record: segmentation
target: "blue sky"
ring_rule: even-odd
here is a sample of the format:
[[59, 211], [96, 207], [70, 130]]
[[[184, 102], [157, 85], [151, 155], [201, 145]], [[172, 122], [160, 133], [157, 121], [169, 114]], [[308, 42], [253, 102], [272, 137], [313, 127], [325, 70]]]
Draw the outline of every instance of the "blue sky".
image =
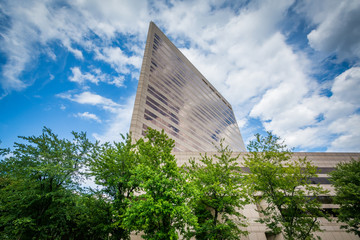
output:
[[217, 0], [177, 1], [173, 0], [159, 1], [74, 0], [70, 1], [32, 0], [1, 0], [0, 6], [0, 137], [3, 147], [11, 147], [17, 136], [40, 135], [43, 126], [49, 127], [62, 137], [70, 137], [70, 131], [86, 131], [92, 140], [109, 141], [120, 140], [120, 133], [127, 133], [129, 127], [149, 22], [154, 21], [184, 54], [221, 93], [232, 104], [245, 144], [257, 133], [271, 131], [283, 138], [288, 145], [298, 151], [360, 151], [360, 0], [343, 0], [275, 1], [227, 1]]

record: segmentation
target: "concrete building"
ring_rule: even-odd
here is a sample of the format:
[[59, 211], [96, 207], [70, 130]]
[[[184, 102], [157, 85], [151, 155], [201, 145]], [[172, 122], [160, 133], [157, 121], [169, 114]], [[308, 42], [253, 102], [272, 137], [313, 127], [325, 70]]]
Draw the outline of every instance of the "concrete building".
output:
[[[174, 153], [180, 166], [191, 158], [199, 158], [199, 154], [205, 152], [209, 155], [216, 154], [215, 144], [224, 138], [226, 144], [234, 151], [234, 155], [241, 154], [239, 160], [241, 166], [246, 149], [231, 106], [227, 101], [206, 79], [158, 28], [155, 24], [151, 22], [149, 28], [145, 50], [131, 123], [130, 131], [134, 139], [139, 139], [144, 135], [144, 131], [149, 127], [159, 130], [164, 129], [168, 136], [175, 140]], [[294, 153], [293, 158], [305, 157], [318, 167], [320, 173], [317, 178], [311, 179], [314, 184], [320, 183], [325, 189], [330, 190], [330, 194], [334, 194], [334, 190], [328, 179], [328, 173], [332, 171], [338, 162], [347, 162], [351, 160], [360, 158], [360, 153]], [[266, 240], [266, 227], [256, 222], [259, 217], [257, 206], [249, 205], [242, 212], [249, 220], [250, 226], [246, 229], [251, 233], [244, 239], [255, 240]], [[333, 222], [329, 222], [324, 219], [322, 223], [323, 232], [317, 234], [325, 240], [350, 239], [360, 239], [353, 234], [349, 234], [340, 228], [340, 224]], [[323, 208], [329, 210], [339, 207], [329, 202], [329, 196], [323, 196]], [[140, 236], [133, 236], [133, 239], [140, 239]], [[283, 239], [279, 235], [276, 239]]]
[[131, 123], [130, 131], [135, 139], [142, 137], [148, 126], [155, 129], [164, 129], [168, 136], [175, 140], [175, 145], [174, 152], [193, 151], [197, 152], [202, 151], [215, 151], [213, 143], [218, 143], [221, 139], [225, 138], [225, 144], [235, 151], [245, 151], [245, 147], [231, 106], [225, 99], [172, 43], [159, 29], [155, 24], [151, 22], [149, 29], [140, 76]]

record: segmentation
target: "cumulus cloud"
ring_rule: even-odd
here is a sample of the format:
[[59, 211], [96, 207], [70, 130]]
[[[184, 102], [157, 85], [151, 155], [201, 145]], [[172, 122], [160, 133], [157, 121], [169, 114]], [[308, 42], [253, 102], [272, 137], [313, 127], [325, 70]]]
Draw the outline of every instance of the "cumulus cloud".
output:
[[[234, 1], [230, 4], [225, 0], [181, 1], [122, 1], [110, 0], [106, 2], [76, 0], [63, 4], [49, 0], [43, 0], [20, 2], [15, 0], [0, 3], [1, 9], [5, 15], [11, 17], [11, 23], [1, 35], [0, 49], [6, 55], [7, 61], [2, 70], [1, 86], [6, 92], [24, 89], [33, 83], [19, 78], [24, 69], [30, 68], [34, 58], [40, 54], [45, 54], [55, 61], [56, 57], [49, 46], [54, 42], [58, 42], [79, 60], [85, 59], [85, 51], [98, 62], [109, 64], [117, 73], [119, 77], [111, 77], [97, 68], [85, 73], [80, 67], [73, 67], [69, 80], [80, 85], [106, 83], [124, 87], [124, 74], [137, 75], [141, 65], [145, 37], [150, 19], [155, 21], [199, 70], [232, 104], [240, 126], [252, 129], [258, 129], [250, 124], [255, 120], [261, 122], [265, 130], [270, 130], [284, 138], [290, 146], [306, 149], [326, 146], [329, 150], [358, 149], [357, 145], [359, 133], [350, 129], [359, 125], [359, 67], [352, 64], [360, 57], [359, 37], [360, 1], [352, 0], [339, 1], [335, 0], [294, 1], [280, 0], [275, 4], [271, 1]], [[287, 36], [281, 31], [281, 27], [290, 8], [294, 6], [299, 16], [307, 19], [308, 43], [312, 48], [328, 55], [335, 55], [338, 61], [349, 60], [349, 69], [326, 82], [316, 81], [312, 75], [314, 66], [310, 56], [293, 49], [287, 42]], [[76, 103], [97, 106], [112, 113], [110, 121], [103, 121], [106, 127], [103, 133], [93, 134], [99, 140], [117, 140], [117, 133], [128, 132], [133, 104], [133, 98], [128, 99], [121, 105], [110, 98], [98, 95], [87, 88], [80, 93], [66, 92], [56, 96]], [[323, 89], [331, 91], [328, 97], [322, 93]]]
[[[358, 149], [358, 130], [360, 126], [359, 115], [357, 112], [359, 109], [358, 98], [359, 100], [360, 69], [356, 66], [335, 77], [331, 90], [333, 95], [329, 97], [322, 96], [317, 93], [300, 97], [298, 101], [289, 105], [276, 103], [277, 100], [282, 98], [280, 93], [286, 93], [285, 89], [278, 91], [272, 89], [265, 94], [262, 99], [252, 110], [250, 115], [259, 118], [263, 120], [265, 129], [273, 131], [286, 139], [287, 143], [292, 146], [297, 146], [306, 149], [329, 145], [329, 151], [342, 151], [346, 149]], [[347, 146], [351, 138], [354, 142]], [[293, 93], [297, 90], [294, 89], [288, 93]]]
[[118, 72], [123, 73], [130, 73], [131, 69], [130, 70], [129, 66], [132, 66], [138, 69], [140, 69], [141, 64], [142, 60], [142, 57], [138, 56], [128, 56], [118, 47], [107, 47], [96, 51], [97, 53], [96, 59], [98, 59], [108, 63]]
[[80, 11], [90, 29], [102, 38], [109, 39], [115, 38], [117, 33], [132, 34], [138, 35], [142, 38], [146, 38], [146, 33], [150, 19], [147, 1], [139, 0], [124, 1], [110, 0], [106, 1], [106, 2], [91, 0], [92, 1], [76, 0], [72, 2], [72, 6]]
[[348, 117], [340, 118], [333, 122], [329, 126], [329, 130], [334, 133], [338, 134], [338, 137], [333, 141], [327, 151], [354, 151], [354, 149], [359, 149], [360, 141], [360, 114], [355, 114]]
[[92, 113], [86, 112], [82, 112], [84, 113], [80, 113], [74, 114], [75, 117], [79, 117], [80, 118], [89, 120], [93, 120], [99, 123], [101, 123], [101, 121], [98, 116]]
[[132, 113], [133, 108], [135, 99], [135, 95], [126, 99], [126, 104], [125, 104], [118, 108], [116, 110], [109, 121], [108, 121], [104, 127], [104, 131], [101, 133], [94, 133], [93, 136], [96, 139], [102, 142], [122, 141], [121, 135], [119, 134], [125, 134], [129, 132], [130, 125]]
[[360, 94], [360, 67], [353, 67], [343, 73], [337, 77], [336, 78], [333, 85], [331, 90], [333, 93], [334, 97], [335, 97], [351, 104], [355, 105], [359, 104]]
[[360, 2], [356, 0], [345, 0], [341, 1], [333, 0], [328, 1], [316, 0], [314, 1], [305, 1], [300, 4], [298, 8], [299, 11], [304, 13], [308, 18], [316, 27], [307, 36], [311, 47], [319, 51], [322, 51], [328, 54], [335, 54], [341, 60], [347, 59], [354, 60], [359, 59], [360, 55]]
[[81, 85], [83, 85], [87, 82], [89, 82], [93, 83], [97, 85], [100, 82], [104, 82], [109, 84], [114, 85], [117, 87], [123, 87], [124, 85], [124, 76], [116, 76], [103, 73], [102, 73], [100, 69], [95, 69], [94, 68], [93, 73], [86, 72], [88, 73], [82, 73], [79, 67], [73, 67], [72, 69], [71, 67], [72, 74], [69, 78], [70, 81], [75, 82]]
[[101, 108], [110, 112], [110, 117], [106, 121], [102, 121], [98, 116], [92, 113], [87, 112], [74, 114], [75, 117], [79, 117], [84, 119], [93, 120], [103, 124], [103, 129], [101, 133], [93, 133], [93, 137], [101, 142], [122, 141], [121, 134], [125, 134], [129, 132], [130, 123], [135, 99], [135, 95], [133, 95], [128, 98], [124, 100], [124, 104], [119, 104], [114, 102], [110, 99], [104, 97], [90, 92], [85, 92], [78, 94], [74, 94], [70, 92], [65, 93], [57, 94], [57, 97], [75, 102], [81, 104], [86, 104], [96, 106]]
[[[45, 54], [54, 60], [56, 57], [49, 46], [54, 42], [58, 42], [78, 59], [84, 59], [83, 51], [96, 51], [103, 46], [97, 46], [98, 43], [88, 40], [95, 34], [101, 38], [101, 45], [111, 45], [114, 37], [119, 33], [131, 35], [143, 40], [136, 40], [131, 44], [135, 45], [145, 40], [146, 31], [148, 23], [147, 5], [142, 1], [109, 1], [105, 4], [99, 1], [84, 1], [60, 2], [49, 0], [32, 0], [24, 2], [18, 0], [4, 1], [0, 3], [0, 9], [4, 15], [10, 19], [9, 26], [4, 26], [5, 31], [1, 31], [0, 46], [1, 52], [5, 54], [7, 61], [2, 67], [2, 75], [0, 82], [4, 95], [14, 90], [16, 91], [23, 90], [34, 82], [21, 78], [21, 74], [24, 70], [31, 69], [34, 65], [36, 58], [41, 54]], [[132, 65], [138, 68], [142, 62], [140, 56], [126, 56], [125, 63], [118, 59], [119, 55], [115, 55], [114, 61], [121, 61], [123, 66]], [[109, 49], [105, 47], [99, 56], [99, 60], [103, 56], [111, 58], [113, 52]], [[118, 71], [124, 70], [125, 74], [130, 71], [126, 68], [119, 68], [115, 65]], [[119, 78], [112, 83], [119, 85]], [[109, 59], [110, 64], [114, 63]]]
[[[268, 1], [251, 2], [237, 13], [228, 8], [218, 9], [216, 4], [211, 1], [203, 1], [194, 3], [183, 2], [174, 4], [170, 6], [160, 2], [158, 5], [160, 21], [173, 39], [180, 45], [186, 45], [181, 50], [190, 60], [215, 86], [232, 104], [241, 126], [252, 128], [247, 122], [257, 118], [262, 122], [265, 130], [271, 131], [283, 137], [291, 147], [297, 147], [301, 149], [310, 149], [318, 147], [330, 146], [332, 140], [340, 145], [339, 139], [347, 134], [343, 133], [333, 134], [329, 129], [330, 124], [340, 117], [348, 120], [359, 106], [358, 101], [359, 86], [357, 78], [357, 69], [353, 68], [342, 74], [331, 82], [317, 82], [311, 75], [313, 67], [311, 61], [303, 54], [295, 51], [286, 41], [286, 36], [278, 30], [285, 13], [294, 2], [290, 1], [279, 1], [276, 6]], [[346, 46], [353, 43], [352, 49], [356, 49], [358, 42], [353, 40], [358, 39], [356, 31], [348, 36], [338, 26], [343, 23], [340, 19], [345, 18], [346, 32], [350, 28], [357, 29], [360, 25], [354, 26], [357, 18], [352, 12], [357, 12], [357, 4], [351, 1], [351, 7], [333, 2], [328, 6], [320, 6], [320, 1], [316, 1], [316, 6], [311, 6], [310, 1], [304, 4], [302, 14], [308, 14], [308, 18], [316, 22], [314, 31], [320, 30], [325, 31], [318, 35], [324, 38], [313, 39], [311, 43], [315, 49], [315, 41], [324, 42], [333, 48], [330, 52], [343, 56], [349, 49], [342, 48], [340, 42], [338, 46], [332, 46], [330, 42], [332, 35], [341, 36]], [[328, 97], [321, 94], [322, 90], [330, 88], [334, 96]], [[188, 42], [180, 42], [179, 37]], [[206, 24], [212, 21], [216, 24]], [[322, 30], [326, 25], [328, 30]], [[178, 25], [179, 20], [184, 24]], [[328, 149], [335, 150], [335, 146]], [[216, 9], [213, 13], [210, 9]], [[338, 22], [331, 24], [333, 20]]]
[[99, 78], [98, 78], [92, 74], [88, 73], [84, 74], [82, 73], [79, 67], [73, 67], [75, 68], [71, 68], [71, 70], [73, 75], [69, 77], [69, 80], [73, 82], [80, 83], [78, 84], [83, 84], [87, 81], [97, 84], [98, 84], [99, 80]]
[[[42, 51], [37, 47], [39, 43], [45, 45], [54, 40], [59, 40], [63, 46], [79, 58], [83, 58], [80, 50], [76, 49], [73, 45], [74, 42], [80, 42], [82, 38], [82, 33], [87, 27], [81, 23], [78, 13], [68, 6], [59, 4], [58, 5], [51, 1], [43, 0], [45, 1], [7, 1], [0, 3], [0, 8], [5, 15], [12, 19], [9, 24], [1, 34], [0, 43], [0, 49], [7, 56], [7, 61], [3, 68], [3, 76], [1, 79], [1, 85], [5, 92], [10, 92], [13, 90], [22, 90], [33, 83], [19, 78], [20, 75], [25, 68], [33, 67], [32, 63]], [[69, 22], [70, 18], [73, 22]]]
[[112, 100], [96, 94], [86, 91], [79, 94], [64, 93], [58, 94], [57, 93], [57, 97], [65, 99], [81, 104], [88, 104], [90, 105], [102, 107], [103, 109], [108, 110], [115, 113], [118, 107], [119, 109], [120, 105], [116, 103]]

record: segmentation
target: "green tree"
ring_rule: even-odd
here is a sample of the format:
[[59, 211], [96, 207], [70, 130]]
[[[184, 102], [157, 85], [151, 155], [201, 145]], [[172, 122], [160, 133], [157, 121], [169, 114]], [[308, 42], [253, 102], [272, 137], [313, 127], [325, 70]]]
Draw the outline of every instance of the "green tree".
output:
[[91, 193], [78, 194], [76, 200], [76, 204], [74, 208], [72, 208], [71, 220], [73, 231], [73, 233], [70, 239], [77, 239], [75, 240], [84, 239], [84, 240], [117, 239], [112, 235], [113, 229], [113, 221], [112, 206], [111, 202], [107, 199], [100, 193], [96, 193], [90, 192]]
[[239, 239], [240, 235], [247, 235], [247, 233], [239, 227], [246, 227], [245, 217], [239, 212], [249, 201], [246, 185], [246, 181], [244, 176], [241, 172], [241, 168], [238, 164], [238, 156], [232, 158], [232, 151], [227, 147], [223, 147], [223, 141], [221, 141], [218, 151], [219, 155], [214, 155], [214, 158], [206, 155], [202, 156], [199, 164], [193, 159], [190, 160], [190, 166], [187, 167], [191, 176], [193, 182], [198, 193], [193, 202], [193, 204], [198, 221], [198, 225], [195, 229], [195, 233], [196, 239]]
[[136, 231], [143, 231], [144, 235], [142, 236], [144, 239], [161, 240], [178, 239], [178, 234], [184, 234], [191, 225], [196, 224], [196, 220], [187, 204], [189, 191], [187, 182], [184, 174], [177, 165], [175, 158], [171, 153], [174, 146], [174, 141], [168, 138], [164, 131], [159, 132], [150, 128], [147, 132], [145, 139], [138, 140], [136, 148], [136, 153], [140, 163], [135, 169], [131, 178], [131, 184], [139, 185], [140, 192], [133, 193], [129, 201], [129, 205], [125, 215], [123, 226], [128, 229]]
[[338, 218], [339, 221], [346, 223], [346, 225], [340, 226], [349, 232], [353, 232], [360, 237], [360, 159], [356, 160], [358, 161], [354, 160], [348, 163], [339, 163], [334, 171], [330, 173], [330, 179], [335, 187], [336, 195], [334, 198], [335, 202], [340, 205]]
[[91, 175], [95, 177], [95, 183], [102, 186], [102, 192], [111, 199], [112, 204], [111, 205], [113, 222], [111, 234], [113, 238], [120, 239], [130, 239], [130, 230], [123, 227], [123, 216], [128, 206], [128, 200], [133, 192], [138, 188], [138, 183], [135, 181], [130, 181], [134, 170], [137, 166], [139, 160], [135, 150], [136, 144], [133, 144], [131, 138], [128, 134], [126, 137], [122, 136], [124, 141], [112, 144], [106, 143], [101, 148], [98, 155], [89, 162], [89, 167], [91, 171]]
[[317, 199], [318, 196], [328, 193], [318, 185], [314, 185], [310, 184], [310, 178], [317, 176], [317, 169], [307, 159], [291, 159], [292, 153], [278, 137], [269, 133], [265, 137], [258, 134], [255, 135], [255, 140], [251, 141], [248, 146], [248, 153], [245, 158], [245, 166], [250, 168], [250, 172], [251, 186], [253, 186], [255, 191], [259, 191], [259, 197], [255, 199], [255, 203], [259, 205], [263, 201], [266, 206], [260, 208], [259, 212], [261, 217], [260, 222], [266, 224], [273, 234], [277, 234], [283, 232], [285, 239], [293, 240], [296, 239], [314, 239], [314, 231], [320, 231], [320, 226], [319, 217], [326, 217], [321, 210], [321, 204]]
[[49, 129], [44, 127], [41, 136], [19, 137], [24, 143], [14, 143], [14, 150], [0, 162], [0, 237], [3, 239], [73, 239], [78, 229], [74, 221], [76, 217], [74, 213], [79, 206], [78, 201], [80, 196], [79, 187], [79, 181], [81, 177], [79, 173], [85, 162], [91, 157], [90, 153], [95, 146], [86, 138], [86, 134], [73, 132], [74, 140], [61, 139]]

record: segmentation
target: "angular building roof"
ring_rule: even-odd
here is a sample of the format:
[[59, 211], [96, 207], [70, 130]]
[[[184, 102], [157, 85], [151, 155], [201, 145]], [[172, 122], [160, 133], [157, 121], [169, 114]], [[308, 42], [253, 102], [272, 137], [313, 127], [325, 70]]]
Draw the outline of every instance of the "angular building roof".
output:
[[164, 129], [168, 136], [175, 140], [174, 152], [197, 152], [216, 151], [215, 146], [219, 144], [220, 139], [225, 139], [225, 145], [227, 145], [234, 151], [245, 151], [245, 147], [231, 106], [227, 101], [174, 45], [161, 31], [152, 21], [149, 28], [134, 107], [131, 123], [130, 131], [134, 139], [140, 139], [144, 134], [145, 130], [149, 127], [159, 130]]

